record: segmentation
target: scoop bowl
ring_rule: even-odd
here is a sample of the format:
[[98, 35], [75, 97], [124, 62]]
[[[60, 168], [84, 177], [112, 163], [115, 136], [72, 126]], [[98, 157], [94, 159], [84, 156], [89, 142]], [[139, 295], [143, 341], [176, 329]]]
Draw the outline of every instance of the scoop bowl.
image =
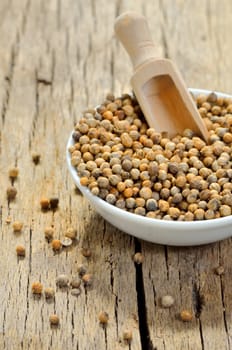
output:
[[[67, 143], [66, 152], [66, 157], [68, 168], [76, 186], [89, 201], [98, 213], [108, 222], [119, 229], [131, 235], [149, 242], [160, 244], [175, 246], [188, 246], [201, 245], [216, 242], [232, 236], [232, 215], [216, 219], [197, 221], [169, 221], [145, 217], [128, 212], [118, 208], [115, 206], [110, 204], [98, 197], [93, 195], [88, 188], [81, 185], [76, 170], [71, 164], [71, 158], [68, 148], [73, 145], [72, 132], [71, 133]], [[212, 91], [199, 89], [188, 89], [194, 96], [201, 94], [209, 95]], [[217, 95], [223, 97], [232, 98], [232, 96], [224, 93], [216, 92]]]

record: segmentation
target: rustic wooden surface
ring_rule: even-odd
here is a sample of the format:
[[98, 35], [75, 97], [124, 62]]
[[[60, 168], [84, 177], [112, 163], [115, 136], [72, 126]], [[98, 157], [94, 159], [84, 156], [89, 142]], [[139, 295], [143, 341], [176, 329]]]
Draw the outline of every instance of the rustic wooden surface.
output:
[[[232, 93], [231, 72], [231, 41], [232, 23], [231, 18], [232, 4], [231, 0], [162, 0], [156, 1], [124, 0], [0, 0], [0, 223], [1, 227], [0, 300], [0, 349], [10, 350], [25, 349], [133, 350], [232, 349], [232, 324], [231, 239], [201, 247], [183, 248], [165, 247], [137, 240], [119, 231], [103, 220], [75, 190], [65, 162], [65, 150], [66, 142], [74, 124], [83, 109], [94, 106], [102, 101], [107, 92], [112, 91], [117, 95], [131, 90], [129, 81], [132, 70], [128, 57], [113, 35], [113, 23], [116, 16], [125, 10], [133, 9], [147, 15], [158, 54], [176, 61], [189, 86], [219, 90]], [[88, 265], [88, 269], [94, 276], [93, 286], [78, 297], [72, 296], [69, 290], [56, 290], [55, 302], [47, 302], [43, 296], [39, 299], [31, 295], [31, 283], [39, 279], [45, 286], [55, 286], [55, 277], [62, 272], [71, 276], [77, 274], [77, 265], [82, 262]], [[80, 239], [79, 245], [55, 255], [50, 246], [44, 239], [44, 226], [54, 224], [56, 237], [62, 237], [67, 227], [72, 226], [77, 227]], [[18, 189], [17, 199], [9, 204], [6, 199], [6, 189], [11, 183], [8, 177], [8, 169], [15, 165], [19, 168], [20, 174], [14, 185]], [[60, 201], [58, 211], [42, 213], [39, 205], [40, 197], [58, 195]], [[171, 293], [175, 298], [175, 304], [171, 310], [160, 308], [160, 296]], [[12, 225], [6, 223], [7, 216], [24, 222], [23, 233], [13, 234]], [[184, 323], [179, 320], [178, 313], [185, 308], [192, 310], [195, 316], [192, 322]], [[102, 310], [108, 311], [110, 319], [108, 327], [104, 329], [98, 324], [98, 313]], [[135, 267], [131, 257], [137, 251], [141, 251], [145, 258], [143, 266]], [[15, 249], [18, 243], [23, 243], [26, 248], [26, 259], [17, 259]], [[50, 328], [49, 315], [55, 312], [60, 316], [60, 327]], [[133, 339], [130, 345], [123, 343], [122, 336], [125, 329], [132, 329]], [[40, 152], [42, 161], [36, 167], [31, 158], [32, 152]], [[89, 247], [93, 255], [89, 258], [84, 258], [81, 253], [81, 247]], [[226, 271], [220, 277], [213, 271], [220, 263]]]

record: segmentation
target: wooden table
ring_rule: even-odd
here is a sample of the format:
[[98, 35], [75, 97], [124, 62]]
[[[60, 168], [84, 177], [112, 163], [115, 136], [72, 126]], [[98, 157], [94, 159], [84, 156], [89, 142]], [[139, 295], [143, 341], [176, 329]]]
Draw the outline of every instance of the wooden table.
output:
[[[147, 15], [157, 49], [157, 55], [173, 59], [178, 65], [188, 86], [228, 92], [232, 93], [231, 70], [232, 1], [228, 0], [217, 1], [166, 0], [154, 1], [132, 0], [123, 1], [89, 0], [1, 0], [0, 5], [0, 190], [1, 259], [0, 270], [1, 281], [0, 348], [10, 350], [25, 349], [133, 350], [232, 349], [232, 322], [231, 239], [201, 247], [184, 248], [161, 246], [141, 241], [119, 231], [103, 220], [80, 194], [76, 192], [65, 162], [65, 149], [68, 136], [83, 110], [96, 105], [103, 100], [107, 92], [111, 91], [118, 95], [130, 91], [131, 64], [124, 50], [114, 36], [113, 25], [115, 17], [125, 10], [133, 9]], [[54, 285], [57, 275], [65, 273], [71, 278], [77, 274], [78, 266], [81, 262], [85, 264], [94, 278], [92, 288], [84, 290], [79, 297], [71, 295], [70, 289], [61, 290]], [[44, 227], [54, 224], [55, 238], [62, 238], [68, 227], [76, 227], [80, 242], [56, 255], [44, 237]], [[51, 286], [56, 289], [55, 300], [48, 303], [43, 296], [36, 298], [31, 294], [31, 284], [40, 280], [45, 287]], [[13, 186], [18, 190], [16, 200], [8, 203], [5, 190], [12, 184], [7, 173], [14, 165], [18, 167], [19, 175]], [[44, 196], [59, 196], [59, 210], [42, 212], [40, 208], [40, 199]], [[174, 295], [175, 303], [171, 309], [165, 309], [160, 306], [160, 297], [166, 294]], [[194, 315], [193, 322], [182, 322], [177, 315], [183, 309], [191, 309]], [[103, 310], [109, 314], [109, 324], [105, 329], [98, 324], [98, 313]], [[56, 312], [60, 318], [60, 327], [50, 327], [49, 316]], [[22, 221], [24, 225], [22, 233], [13, 234], [12, 223], [17, 220]], [[26, 256], [22, 259], [17, 258], [15, 248], [19, 244], [25, 244]], [[135, 266], [132, 257], [139, 250], [144, 256], [144, 264]], [[123, 342], [123, 334], [126, 329], [132, 330], [133, 336], [131, 344]], [[41, 155], [41, 162], [36, 166], [31, 159], [34, 152]], [[90, 249], [92, 255], [88, 259], [82, 255], [82, 247]], [[220, 265], [224, 266], [224, 275], [215, 275], [215, 268]], [[11, 222], [6, 222], [10, 216]]]

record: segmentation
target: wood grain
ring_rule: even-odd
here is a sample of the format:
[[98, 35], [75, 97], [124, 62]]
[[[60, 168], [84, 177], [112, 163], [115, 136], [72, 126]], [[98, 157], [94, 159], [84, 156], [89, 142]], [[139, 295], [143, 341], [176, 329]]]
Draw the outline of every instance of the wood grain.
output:
[[[130, 91], [130, 79], [132, 68], [126, 53], [114, 37], [113, 28], [114, 19], [121, 12], [132, 9], [146, 15], [150, 25], [158, 56], [169, 57], [175, 61], [189, 86], [219, 90], [231, 93], [232, 89], [230, 74], [231, 59], [230, 36], [232, 25], [230, 17], [232, 3], [228, 0], [217, 1], [161, 0], [157, 2], [137, 0], [94, 1], [54, 0], [1, 0], [0, 5], [0, 216], [1, 257], [0, 272], [1, 279], [0, 349], [30, 349], [129, 350], [231, 349], [232, 320], [231, 239], [203, 247], [183, 248], [164, 247], [137, 240], [119, 231], [103, 220], [76, 191], [66, 166], [65, 157], [66, 142], [75, 122], [83, 110], [96, 105], [103, 100], [107, 92], [112, 91], [117, 95]], [[92, 287], [83, 291], [79, 297], [72, 296], [69, 289], [61, 290], [54, 285], [57, 274], [66, 273], [70, 278], [76, 275], [79, 263], [84, 263], [94, 278]], [[79, 242], [72, 247], [55, 254], [44, 238], [44, 227], [54, 225], [56, 238], [63, 237], [66, 229], [71, 226], [77, 228]], [[56, 287], [55, 300], [50, 303], [44, 297], [34, 298], [31, 292], [31, 284], [38, 279], [46, 286]], [[15, 165], [20, 169], [19, 177], [13, 184], [18, 190], [16, 201], [8, 203], [5, 190], [11, 183], [7, 171]], [[41, 212], [39, 203], [41, 196], [59, 196], [59, 208], [55, 211]], [[163, 309], [160, 305], [160, 296], [171, 293], [176, 300], [172, 309]], [[191, 309], [195, 317], [191, 323], [183, 323], [178, 316], [182, 309]], [[98, 313], [103, 310], [109, 313], [109, 324], [105, 330], [98, 324]], [[135, 251], [141, 251], [145, 258], [143, 266], [135, 266], [132, 258]], [[56, 328], [49, 326], [49, 315], [55, 312], [60, 316], [60, 326]], [[26, 258], [18, 259], [15, 252], [16, 245], [21, 243], [26, 246]], [[131, 344], [126, 344], [121, 337], [125, 329], [131, 329], [134, 335]], [[12, 224], [16, 219], [24, 223], [23, 233], [13, 234]], [[41, 154], [41, 162], [36, 166], [32, 161], [32, 152]], [[88, 247], [92, 253], [90, 258], [84, 258], [81, 252], [82, 247]], [[215, 275], [215, 268], [220, 264], [224, 266], [224, 275]], [[11, 217], [11, 223], [6, 223], [7, 217]]]

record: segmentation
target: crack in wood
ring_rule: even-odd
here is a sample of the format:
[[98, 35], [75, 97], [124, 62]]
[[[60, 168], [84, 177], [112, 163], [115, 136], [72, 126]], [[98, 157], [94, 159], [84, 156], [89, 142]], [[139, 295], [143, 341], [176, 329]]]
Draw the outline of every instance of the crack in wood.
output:
[[[147, 320], [146, 303], [145, 292], [143, 278], [142, 264], [136, 264], [135, 262], [136, 276], [136, 286], [137, 298], [138, 316], [139, 326], [141, 345], [141, 350], [155, 350], [150, 338], [149, 329]], [[135, 253], [140, 252], [141, 252], [141, 244], [138, 239], [134, 238], [135, 246]]]

